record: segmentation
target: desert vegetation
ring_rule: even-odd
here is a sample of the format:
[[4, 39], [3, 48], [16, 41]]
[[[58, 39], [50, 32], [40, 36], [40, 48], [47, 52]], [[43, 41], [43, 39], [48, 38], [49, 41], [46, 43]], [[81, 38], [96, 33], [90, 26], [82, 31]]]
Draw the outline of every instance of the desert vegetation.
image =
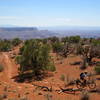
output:
[[[76, 92], [80, 90], [81, 94], [80, 100], [90, 100], [90, 95], [91, 91], [93, 92], [97, 92], [97, 90], [99, 94], [99, 89], [91, 90], [87, 90], [87, 88], [86, 87], [87, 93], [83, 92], [84, 88], [83, 90], [79, 89], [76, 89], [76, 79], [78, 78], [77, 74], [78, 75], [86, 70], [88, 70], [92, 71], [93, 75], [91, 73], [91, 76], [96, 77], [98, 78], [94, 80], [99, 80], [100, 70], [100, 39], [98, 38], [82, 38], [79, 36], [73, 36], [69, 37], [62, 37], [64, 38], [52, 37], [43, 39], [39, 39], [21, 40], [17, 38], [10, 40], [0, 40], [0, 55], [1, 53], [0, 62], [0, 75], [4, 78], [6, 77], [2, 76], [2, 75], [6, 73], [8, 78], [7, 77], [7, 81], [9, 84], [8, 80], [13, 80], [17, 85], [18, 83], [18, 88], [9, 85], [3, 85], [6, 84], [1, 82], [0, 87], [3, 91], [3, 93], [1, 93], [0, 98], [2, 100], [8, 98], [10, 93], [15, 94], [17, 95], [18, 100], [31, 100], [27, 98], [32, 94], [44, 97], [44, 100], [55, 100], [53, 93], [56, 95], [55, 92], [60, 93], [58, 94], [63, 93], [67, 92], [67, 93], [71, 94], [71, 93], [75, 95]], [[23, 93], [19, 92], [20, 93], [16, 94], [18, 91], [18, 89], [26, 92]], [[22, 82], [21, 85], [24, 84], [23, 86], [23, 90], [22, 90], [19, 82]], [[12, 71], [12, 69], [17, 70], [16, 73]], [[15, 56], [13, 58], [12, 54], [13, 55]], [[44, 82], [45, 83], [47, 84], [45, 86]], [[72, 87], [75, 86], [75, 89]], [[56, 89], [54, 88], [59, 87]], [[57, 85], [57, 86], [54, 85], [58, 84]], [[28, 86], [27, 84], [28, 81]], [[31, 86], [33, 87], [28, 87]]]
[[0, 51], [3, 52], [10, 51], [13, 47], [19, 45], [22, 41], [18, 38], [16, 38], [11, 40], [3, 39], [5, 40], [0, 39]]
[[37, 40], [29, 40], [25, 41], [25, 42], [22, 48], [20, 48], [20, 55], [17, 56], [16, 60], [19, 65], [20, 63], [19, 72], [20, 77], [23, 77], [24, 73], [29, 72], [34, 76], [39, 77], [37, 78], [41, 78], [41, 72], [43, 75], [43, 71], [47, 70], [51, 71], [55, 71], [55, 67], [52, 60], [51, 59], [50, 54], [49, 56], [50, 48], [48, 44], [43, 44], [41, 41]]
[[95, 66], [95, 70], [97, 74], [100, 74], [100, 66]]

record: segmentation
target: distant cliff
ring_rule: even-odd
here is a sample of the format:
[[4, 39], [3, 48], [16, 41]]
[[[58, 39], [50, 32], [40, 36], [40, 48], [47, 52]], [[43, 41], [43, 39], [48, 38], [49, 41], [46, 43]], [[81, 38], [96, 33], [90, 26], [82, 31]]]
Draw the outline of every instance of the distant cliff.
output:
[[53, 32], [46, 30], [39, 30], [35, 27], [15, 27], [13, 28], [0, 28], [0, 38], [5, 39], [10, 39], [18, 37], [22, 39], [26, 39], [37, 38], [43, 38], [55, 36], [57, 36], [59, 35], [55, 33], [57, 32]]

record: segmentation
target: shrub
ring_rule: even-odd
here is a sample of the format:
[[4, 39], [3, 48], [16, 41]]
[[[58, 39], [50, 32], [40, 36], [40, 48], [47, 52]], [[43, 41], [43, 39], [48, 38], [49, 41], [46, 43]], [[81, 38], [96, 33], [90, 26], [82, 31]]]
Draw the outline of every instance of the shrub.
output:
[[21, 42], [22, 41], [18, 38], [16, 38], [12, 40], [12, 45], [15, 46], [19, 45]]
[[80, 36], [70, 36], [68, 40], [70, 43], [79, 43], [80, 41]]
[[63, 48], [63, 44], [60, 43], [60, 42], [56, 42], [52, 44], [53, 52], [57, 53], [61, 52]]
[[16, 56], [15, 60], [17, 63], [18, 64], [22, 63], [21, 62], [21, 56]]
[[0, 43], [0, 51], [3, 52], [1, 51], [5, 52], [11, 50], [11, 48], [12, 46], [10, 41], [6, 40], [1, 40]]
[[31, 71], [33, 75], [38, 77], [39, 74], [40, 76], [41, 72], [42, 72], [49, 69], [49, 70], [54, 71], [55, 69], [54, 65], [52, 64], [51, 63], [51, 58], [49, 54], [50, 50], [49, 45], [45, 44], [43, 44], [37, 40], [30, 40], [26, 41], [24, 45], [21, 50], [21, 55], [17, 57], [16, 58], [17, 62], [20, 64], [20, 68], [19, 69], [20, 75], [26, 73], [24, 72], [28, 72]]
[[62, 81], [65, 81], [65, 75], [62, 74], [60, 78]]
[[3, 65], [0, 65], [0, 71], [1, 73], [4, 69]]
[[93, 45], [98, 46], [99, 45], [100, 47], [100, 40], [97, 40], [93, 39], [92, 42]]
[[60, 40], [65, 44], [68, 42], [68, 37], [64, 37]]
[[51, 37], [47, 39], [52, 43], [59, 42], [59, 38], [54, 36], [55, 37]]
[[100, 74], [100, 66], [96, 66], [95, 69], [96, 74]]
[[100, 61], [97, 61], [96, 64], [96, 66], [100, 66]]

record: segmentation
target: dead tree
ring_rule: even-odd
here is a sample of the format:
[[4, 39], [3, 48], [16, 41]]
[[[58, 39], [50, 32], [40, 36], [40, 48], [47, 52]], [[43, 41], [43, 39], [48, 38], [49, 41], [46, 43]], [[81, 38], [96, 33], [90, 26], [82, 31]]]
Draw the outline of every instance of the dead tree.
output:
[[65, 58], [67, 58], [69, 54], [70, 55], [73, 51], [75, 49], [72, 48], [70, 44], [65, 44], [63, 47], [62, 51], [58, 53], [60, 54], [59, 55]]
[[87, 67], [87, 63], [89, 65], [92, 65], [92, 59], [95, 57], [99, 57], [100, 55], [100, 47], [99, 46], [87, 45], [83, 45], [85, 46], [81, 46], [82, 51], [81, 49], [82, 60], [83, 62], [81, 66], [81, 69], [85, 69]]

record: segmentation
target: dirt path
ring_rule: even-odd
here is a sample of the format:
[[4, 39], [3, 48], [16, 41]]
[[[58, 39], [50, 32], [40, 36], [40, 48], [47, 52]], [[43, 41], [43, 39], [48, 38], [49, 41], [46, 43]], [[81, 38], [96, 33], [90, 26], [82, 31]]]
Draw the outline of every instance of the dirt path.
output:
[[6, 53], [3, 53], [4, 59], [5, 57], [5, 62], [7, 66], [7, 67], [6, 71], [8, 75], [6, 76], [9, 78], [11, 78], [12, 77], [11, 72], [12, 74], [12, 69], [13, 67], [11, 61]]
[[[9, 53], [2, 53], [3, 61], [3, 63], [5, 67], [5, 73], [8, 75], [6, 75], [9, 81], [12, 81], [12, 79], [11, 79], [13, 76], [17, 71], [17, 66], [9, 56]], [[15, 69], [15, 67], [16, 67], [16, 68]]]

